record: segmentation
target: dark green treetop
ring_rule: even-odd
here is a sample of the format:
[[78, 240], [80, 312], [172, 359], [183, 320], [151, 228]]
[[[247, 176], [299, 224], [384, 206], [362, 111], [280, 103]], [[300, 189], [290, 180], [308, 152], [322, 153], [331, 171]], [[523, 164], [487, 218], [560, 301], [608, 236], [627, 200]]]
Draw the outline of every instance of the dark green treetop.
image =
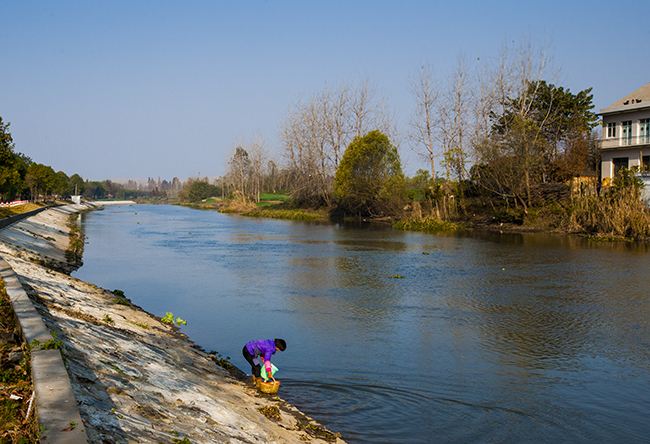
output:
[[339, 210], [347, 215], [364, 216], [380, 216], [397, 214], [404, 203], [405, 189], [405, 181], [398, 152], [387, 136], [378, 130], [374, 130], [361, 137], [355, 138], [347, 148], [337, 169], [334, 184], [334, 194]]

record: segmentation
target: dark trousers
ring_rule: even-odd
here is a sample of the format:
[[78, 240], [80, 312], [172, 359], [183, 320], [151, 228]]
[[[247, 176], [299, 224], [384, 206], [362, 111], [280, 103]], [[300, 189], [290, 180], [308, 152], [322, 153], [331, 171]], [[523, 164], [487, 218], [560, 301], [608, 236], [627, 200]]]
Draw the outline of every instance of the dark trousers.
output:
[[256, 365], [253, 360], [256, 356], [251, 355], [245, 345], [242, 350], [242, 353], [247, 362], [251, 365], [251, 374], [257, 377], [261, 377], [260, 370], [261, 372], [261, 367], [260, 365]]

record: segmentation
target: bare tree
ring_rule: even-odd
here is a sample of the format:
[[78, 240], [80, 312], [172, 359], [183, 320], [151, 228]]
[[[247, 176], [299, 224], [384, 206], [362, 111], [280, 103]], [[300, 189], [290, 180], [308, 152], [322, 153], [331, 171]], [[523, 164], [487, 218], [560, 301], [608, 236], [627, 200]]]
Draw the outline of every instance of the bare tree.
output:
[[335, 168], [337, 168], [346, 146], [349, 142], [353, 130], [350, 126], [348, 115], [352, 100], [349, 88], [344, 86], [337, 91], [323, 93], [320, 98], [323, 114], [323, 120], [324, 128], [328, 144], [331, 150], [331, 159]]
[[287, 118], [282, 133], [289, 165], [292, 196], [299, 202], [311, 205], [331, 205], [333, 179], [345, 149], [355, 136], [362, 135], [371, 128], [387, 129], [389, 120], [379, 105], [375, 105], [365, 83], [356, 91], [344, 86], [336, 90], [326, 90], [315, 96], [305, 104], [300, 105]]
[[430, 167], [431, 177], [435, 179], [436, 175], [435, 158], [436, 154], [434, 150], [436, 121], [434, 121], [435, 115], [435, 106], [438, 99], [438, 93], [433, 87], [433, 82], [431, 73], [428, 67], [422, 66], [417, 81], [413, 84], [412, 88], [416, 101], [416, 108], [415, 115], [411, 124], [412, 129], [411, 138], [423, 151], [423, 155], [427, 160]]
[[513, 56], [505, 49], [495, 70], [482, 78], [477, 109], [475, 132], [473, 138], [477, 167], [475, 171], [477, 182], [483, 187], [506, 200], [511, 199], [522, 205], [525, 212], [532, 203], [532, 183], [538, 181], [537, 176], [542, 177], [546, 166], [545, 162], [546, 142], [542, 136], [543, 129], [547, 123], [544, 117], [533, 125], [530, 117], [536, 98], [535, 81], [541, 79], [545, 71], [547, 60], [543, 53], [535, 54], [530, 46], [524, 46]]
[[265, 157], [264, 148], [264, 141], [260, 138], [258, 138], [249, 145], [250, 164], [251, 196], [255, 202], [260, 202], [260, 195], [262, 190], [262, 186], [264, 173], [264, 163]]
[[453, 176], [458, 182], [462, 181], [465, 175], [466, 157], [465, 135], [468, 125], [467, 113], [471, 106], [467, 82], [467, 73], [463, 62], [459, 61], [455, 71], [446, 90], [437, 104], [438, 126], [438, 139], [442, 147], [443, 161], [445, 168], [445, 175], [448, 180]]
[[245, 199], [248, 195], [249, 191], [249, 183], [251, 168], [251, 162], [248, 151], [242, 146], [240, 145], [235, 148], [233, 155], [229, 161], [229, 168], [227, 174], [227, 180], [232, 191], [241, 195], [241, 197]]

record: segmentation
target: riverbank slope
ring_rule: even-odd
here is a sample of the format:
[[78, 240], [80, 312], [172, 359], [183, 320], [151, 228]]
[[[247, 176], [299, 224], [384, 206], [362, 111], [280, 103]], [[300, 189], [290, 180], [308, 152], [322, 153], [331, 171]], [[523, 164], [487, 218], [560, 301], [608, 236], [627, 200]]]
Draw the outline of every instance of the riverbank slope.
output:
[[67, 270], [68, 259], [66, 255], [71, 229], [70, 223], [79, 211], [87, 210], [83, 205], [49, 209], [0, 231], [0, 255], [11, 265], [49, 330], [56, 336], [90, 442], [231, 442], [254, 443], [343, 442], [339, 438], [279, 398], [260, 396], [253, 387], [237, 379], [225, 369], [216, 365], [214, 356], [204, 352], [178, 331], [121, 297], [56, 270]]

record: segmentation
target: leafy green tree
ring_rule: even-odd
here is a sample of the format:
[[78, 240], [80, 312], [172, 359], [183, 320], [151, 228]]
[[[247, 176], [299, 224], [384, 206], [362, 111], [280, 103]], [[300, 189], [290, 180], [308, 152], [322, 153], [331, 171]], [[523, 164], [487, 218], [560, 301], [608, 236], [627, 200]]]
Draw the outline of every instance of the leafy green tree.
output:
[[568, 89], [550, 84], [543, 80], [529, 82], [526, 91], [520, 97], [508, 99], [503, 114], [499, 116], [493, 115], [494, 122], [493, 130], [502, 134], [506, 132], [517, 116], [522, 114], [521, 110], [522, 106], [528, 107], [527, 117], [536, 122], [546, 140], [554, 144], [571, 137], [577, 133], [588, 133], [598, 124], [598, 118], [594, 111], [592, 88], [588, 88], [575, 94]]
[[428, 196], [430, 196], [433, 183], [429, 171], [424, 169], [418, 169], [413, 177], [406, 179], [407, 194], [409, 199], [415, 201], [422, 201]]
[[52, 192], [55, 185], [55, 178], [56, 174], [50, 166], [36, 163], [33, 163], [28, 166], [25, 181], [31, 192], [32, 199], [36, 200], [42, 195], [48, 195]]
[[[528, 82], [526, 90], [518, 97], [507, 100], [502, 115], [492, 115], [493, 123], [492, 127], [494, 135], [508, 141], [512, 135], [534, 142], [533, 150], [528, 150], [524, 154], [531, 157], [533, 162], [525, 160], [527, 166], [537, 169], [541, 177], [541, 181], [556, 180], [562, 181], [573, 175], [579, 175], [588, 167], [590, 154], [586, 148], [591, 131], [598, 123], [598, 117], [593, 111], [593, 96], [591, 87], [574, 94], [568, 89], [550, 84], [543, 80]], [[526, 143], [519, 143], [520, 146], [526, 147]]]
[[14, 144], [13, 139], [9, 131], [9, 123], [4, 123], [0, 116], [0, 200], [10, 200], [16, 197], [21, 192], [24, 187], [24, 179], [26, 172], [29, 158], [21, 155], [14, 152]]
[[539, 80], [528, 82], [523, 90], [517, 97], [505, 99], [499, 114], [492, 112], [490, 118], [492, 124], [490, 134], [475, 145], [478, 161], [472, 172], [474, 181], [482, 189], [502, 199], [512, 199], [523, 207], [525, 212], [533, 203], [533, 197], [546, 183], [563, 181], [570, 177], [582, 174], [593, 162], [593, 150], [589, 141], [591, 131], [597, 123], [597, 117], [593, 112], [591, 88], [573, 94], [570, 90]]
[[197, 202], [209, 197], [218, 196], [221, 192], [220, 188], [203, 180], [189, 180], [184, 186], [180, 194], [182, 199], [192, 202]]
[[69, 191], [69, 179], [66, 173], [62, 171], [55, 172], [53, 179], [52, 192], [56, 195], [60, 197], [70, 194]]
[[346, 150], [337, 169], [334, 184], [334, 194], [340, 211], [347, 215], [368, 216], [380, 216], [398, 214], [405, 201], [405, 181], [398, 152], [387, 136], [378, 130], [374, 130], [361, 137], [354, 138]]
[[72, 195], [76, 193], [77, 194], [83, 194], [85, 187], [85, 182], [80, 175], [75, 173], [69, 179], [69, 188], [68, 192]]
[[85, 185], [84, 190], [83, 197], [90, 199], [102, 199], [106, 197], [108, 193], [106, 187], [104, 183], [99, 181], [87, 181]]

